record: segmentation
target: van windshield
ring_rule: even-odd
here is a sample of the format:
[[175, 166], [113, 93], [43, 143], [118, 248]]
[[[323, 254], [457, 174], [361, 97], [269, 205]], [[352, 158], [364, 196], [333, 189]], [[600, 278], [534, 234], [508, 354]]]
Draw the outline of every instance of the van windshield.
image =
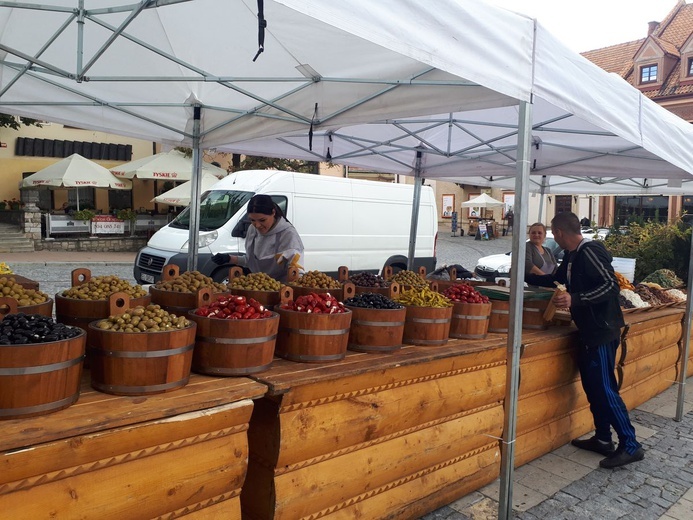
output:
[[[199, 231], [212, 231], [221, 227], [235, 214], [243, 207], [254, 194], [253, 192], [235, 191], [226, 191], [216, 190], [203, 194], [200, 203], [200, 208]], [[190, 207], [186, 207], [169, 225], [171, 227], [185, 229], [189, 229], [190, 219]]]

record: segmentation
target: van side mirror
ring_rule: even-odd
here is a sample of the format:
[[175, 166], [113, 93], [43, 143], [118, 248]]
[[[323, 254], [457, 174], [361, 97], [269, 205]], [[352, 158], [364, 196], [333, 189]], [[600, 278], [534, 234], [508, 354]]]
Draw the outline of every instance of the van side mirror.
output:
[[243, 218], [242, 217], [234, 227], [232, 231], [232, 237], [236, 237], [245, 238], [250, 225], [250, 221], [246, 214]]

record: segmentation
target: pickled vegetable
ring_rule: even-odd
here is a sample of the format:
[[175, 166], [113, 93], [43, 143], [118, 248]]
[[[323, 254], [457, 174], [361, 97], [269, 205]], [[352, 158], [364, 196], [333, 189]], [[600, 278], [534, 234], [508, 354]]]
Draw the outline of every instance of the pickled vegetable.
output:
[[335, 279], [326, 274], [319, 271], [309, 271], [300, 276], [296, 281], [290, 283], [289, 285], [311, 288], [328, 289], [337, 289], [341, 288], [341, 284]]
[[243, 296], [230, 296], [221, 297], [210, 305], [198, 308], [195, 312], [196, 315], [210, 318], [236, 320], [241, 319], [260, 319], [272, 317], [272, 312], [268, 311], [259, 302], [252, 298], [247, 299]]
[[154, 286], [158, 290], [182, 293], [194, 293], [200, 289], [210, 287], [214, 293], [225, 292], [228, 290], [226, 284], [216, 282], [211, 278], [197, 271], [187, 271], [169, 280], [157, 282]]
[[490, 301], [488, 297], [480, 293], [469, 284], [461, 283], [448, 287], [442, 294], [454, 302], [475, 303], [489, 303]]
[[353, 297], [345, 300], [343, 305], [354, 307], [376, 309], [400, 309], [404, 306], [383, 295], [374, 293], [359, 293]]
[[426, 287], [422, 289], [411, 289], [402, 291], [395, 301], [401, 304], [409, 306], [428, 307], [434, 307], [438, 308], [449, 307], [453, 305], [450, 299], [441, 294]]
[[310, 294], [299, 297], [292, 301], [282, 304], [280, 308], [293, 311], [319, 314], [326, 314], [343, 313], [347, 310], [342, 303], [328, 293], [310, 293]]
[[350, 276], [349, 281], [356, 286], [361, 287], [387, 287], [389, 284], [382, 276], [372, 273], [366, 271]]
[[46, 316], [31, 314], [18, 313], [6, 315], [0, 323], [0, 345], [16, 345], [42, 343], [66, 340], [77, 336], [83, 332], [80, 328], [57, 323], [51, 318]]
[[389, 282], [396, 282], [403, 286], [410, 287], [418, 289], [427, 288], [429, 285], [427, 281], [423, 279], [420, 275], [412, 271], [408, 270], [398, 271], [394, 276], [389, 279]]
[[265, 273], [252, 273], [247, 275], [235, 278], [229, 282], [228, 286], [230, 289], [234, 289], [258, 291], [279, 291], [282, 284]]
[[146, 296], [147, 292], [139, 285], [132, 285], [129, 282], [118, 277], [110, 276], [100, 276], [92, 278], [86, 283], [76, 286], [62, 292], [61, 296], [68, 298], [87, 300], [107, 300], [112, 293], [119, 292], [124, 292], [132, 298], [140, 298]]
[[129, 310], [123, 314], [113, 315], [105, 319], [99, 321], [95, 324], [99, 329], [117, 332], [155, 332], [176, 330], [186, 328], [192, 323], [184, 317], [169, 313], [156, 304], [151, 304], [147, 306], [138, 306]]
[[18, 306], [22, 307], [40, 304], [48, 301], [49, 297], [48, 295], [38, 290], [32, 289], [27, 289], [17, 282], [14, 277], [1, 276], [0, 279], [0, 296], [11, 297], [17, 300]]

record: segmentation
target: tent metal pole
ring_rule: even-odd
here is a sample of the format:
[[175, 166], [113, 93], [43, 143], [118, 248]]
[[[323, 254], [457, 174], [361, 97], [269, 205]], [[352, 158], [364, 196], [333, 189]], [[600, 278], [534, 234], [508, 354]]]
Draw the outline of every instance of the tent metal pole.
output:
[[542, 222], [543, 214], [543, 210], [545, 194], [546, 184], [546, 177], [547, 176], [543, 175], [540, 187], [540, 195], [538, 215], [538, 222]]
[[412, 213], [410, 230], [408, 254], [407, 265], [407, 269], [411, 271], [414, 269], [414, 264], [416, 240], [421, 193], [421, 186], [424, 180], [421, 176], [422, 170], [422, 152], [417, 149], [414, 176], [414, 188], [412, 208]]
[[690, 296], [693, 289], [693, 236], [692, 234], [691, 249], [689, 253], [689, 260], [687, 289], [688, 299], [687, 297], [683, 325], [683, 335], [682, 340], [683, 344], [681, 349], [682, 355], [678, 377], [678, 392], [676, 412], [674, 419], [678, 422], [682, 421], [683, 413], [686, 381], [687, 375], [687, 366], [690, 353], [691, 325], [691, 318], [693, 307], [693, 298]]
[[187, 271], [197, 270], [198, 250], [199, 222], [199, 199], [201, 187], [201, 160], [202, 156], [200, 152], [200, 124], [201, 108], [198, 104], [194, 106], [193, 127], [192, 131], [193, 135], [193, 169], [191, 183], [191, 200], [189, 208], [190, 219], [189, 232]]
[[[498, 520], [509, 520], [512, 516], [512, 499], [519, 382], [519, 370], [522, 334], [522, 316], [524, 287], [525, 247], [525, 232], [514, 232], [512, 238], [511, 278], [509, 320], [506, 363], [506, 381], [503, 435], [501, 445], [501, 463]], [[527, 102], [521, 102], [518, 121], [518, 146], [517, 173], [515, 183], [515, 217], [518, 230], [525, 230], [527, 225], [530, 160], [532, 105]]]

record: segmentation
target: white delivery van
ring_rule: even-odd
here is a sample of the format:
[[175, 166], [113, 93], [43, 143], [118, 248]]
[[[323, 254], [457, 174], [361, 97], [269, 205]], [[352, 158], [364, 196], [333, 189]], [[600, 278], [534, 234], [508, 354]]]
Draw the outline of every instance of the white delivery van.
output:
[[[377, 273], [387, 266], [392, 266], [394, 271], [406, 269], [414, 185], [387, 183], [272, 170], [253, 170], [233, 173], [216, 183], [201, 196], [197, 270], [219, 281], [226, 280], [229, 266], [218, 266], [210, 259], [215, 253], [244, 254], [245, 235], [249, 225], [246, 210], [248, 200], [255, 194], [268, 194], [276, 201], [300, 235], [305, 248], [305, 270], [318, 270], [336, 277], [339, 266], [345, 265], [353, 272], [367, 271]], [[159, 281], [164, 264], [177, 264], [183, 273], [187, 268], [189, 229], [189, 208], [185, 208], [175, 219], [155, 233], [136, 257], [134, 275], [136, 282], [147, 284]], [[435, 268], [435, 244], [437, 232], [437, 212], [432, 187], [422, 186], [414, 266], [425, 266], [429, 273]]]

